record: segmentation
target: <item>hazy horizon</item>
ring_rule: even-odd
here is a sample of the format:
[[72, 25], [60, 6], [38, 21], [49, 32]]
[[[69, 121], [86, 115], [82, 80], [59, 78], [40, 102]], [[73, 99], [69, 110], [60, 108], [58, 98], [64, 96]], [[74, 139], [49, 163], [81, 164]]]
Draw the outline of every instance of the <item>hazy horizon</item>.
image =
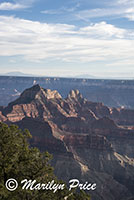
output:
[[128, 76], [96, 76], [89, 74], [85, 74], [69, 75], [65, 75], [61, 76], [63, 75], [58, 76], [52, 75], [51, 76], [46, 74], [42, 75], [44, 74], [41, 75], [37, 74], [24, 73], [20, 71], [10, 71], [6, 73], [0, 73], [0, 76], [7, 76], [22, 77], [45, 77], [56, 78], [54, 77], [61, 78], [73, 78], [80, 79], [78, 78], [83, 79], [113, 79], [117, 80], [115, 79], [124, 80], [133, 80], [134, 78], [133, 76], [129, 77], [130, 76], [126, 77]]

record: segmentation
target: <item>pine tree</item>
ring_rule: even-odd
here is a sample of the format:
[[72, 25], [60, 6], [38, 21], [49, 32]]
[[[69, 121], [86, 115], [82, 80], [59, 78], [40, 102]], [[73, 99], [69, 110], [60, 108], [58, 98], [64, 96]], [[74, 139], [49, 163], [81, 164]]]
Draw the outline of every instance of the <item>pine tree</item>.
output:
[[[83, 192], [79, 193], [80, 194], [73, 192], [69, 192], [66, 186], [64, 190], [59, 190], [55, 193], [50, 190], [22, 190], [21, 181], [25, 179], [30, 180], [36, 180], [36, 183], [47, 183], [53, 180], [58, 184], [64, 184], [64, 182], [57, 179], [54, 174], [52, 166], [50, 165], [50, 161], [52, 157], [48, 152], [42, 153], [36, 148], [30, 147], [28, 141], [32, 137], [28, 130], [23, 130], [25, 131], [20, 130], [17, 126], [13, 125], [9, 126], [3, 123], [0, 123], [0, 199], [3, 200], [60, 200], [65, 200], [63, 199], [71, 200], [75, 200], [73, 199], [80, 200], [88, 200], [91, 198]], [[5, 186], [6, 182], [9, 178], [13, 178], [19, 182], [18, 187], [15, 191], [8, 191]]]

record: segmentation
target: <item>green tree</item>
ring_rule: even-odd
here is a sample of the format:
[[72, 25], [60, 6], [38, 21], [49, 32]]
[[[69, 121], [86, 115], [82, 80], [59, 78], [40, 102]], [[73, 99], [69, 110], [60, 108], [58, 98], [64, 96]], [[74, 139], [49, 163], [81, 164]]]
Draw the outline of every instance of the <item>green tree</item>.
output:
[[[9, 126], [3, 123], [0, 123], [0, 199], [3, 200], [53, 200], [65, 200], [63, 199], [71, 200], [75, 199], [77, 200], [81, 199], [86, 200], [90, 199], [90, 197], [84, 193], [77, 193], [68, 191], [67, 187], [63, 190], [59, 190], [54, 193], [50, 190], [22, 190], [21, 181], [25, 179], [30, 180], [36, 180], [37, 183], [47, 183], [53, 180], [58, 184], [64, 184], [63, 181], [59, 181], [55, 176], [53, 172], [53, 169], [50, 164], [52, 157], [48, 152], [42, 153], [36, 148], [30, 147], [28, 141], [32, 137], [28, 130], [23, 130], [25, 131], [20, 130], [17, 126], [13, 125]], [[6, 187], [5, 188], [6, 181], [11, 178], [16, 179], [19, 184], [18, 188], [14, 191], [8, 191]]]

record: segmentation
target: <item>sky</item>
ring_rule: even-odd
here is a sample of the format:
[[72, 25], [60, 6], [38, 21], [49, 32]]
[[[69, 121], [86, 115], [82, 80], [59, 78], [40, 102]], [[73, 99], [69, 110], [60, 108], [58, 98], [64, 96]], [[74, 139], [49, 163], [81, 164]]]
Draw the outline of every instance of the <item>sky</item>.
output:
[[134, 0], [93, 0], [28, 0], [0, 0], [0, 74], [15, 71], [37, 75], [48, 76], [58, 76], [69, 77], [88, 74], [97, 77], [123, 77], [134, 78]]

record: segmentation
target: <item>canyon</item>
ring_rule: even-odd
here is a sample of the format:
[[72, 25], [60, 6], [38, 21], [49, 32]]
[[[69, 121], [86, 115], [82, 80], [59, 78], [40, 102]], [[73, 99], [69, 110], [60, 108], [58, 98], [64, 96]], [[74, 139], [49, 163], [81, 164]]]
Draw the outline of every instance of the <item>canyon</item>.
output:
[[37, 147], [42, 151], [49, 151], [53, 156], [51, 163], [54, 167], [55, 171], [55, 175], [67, 182], [72, 179], [76, 178], [82, 182], [96, 183], [96, 191], [89, 191], [93, 200], [128, 200], [134, 197], [134, 190], [133, 192], [134, 184], [134, 110], [129, 108], [108, 106], [103, 103], [95, 102], [84, 97], [82, 95], [78, 89], [71, 90], [64, 98], [57, 90], [45, 89], [38, 84], [35, 84], [18, 95], [18, 98], [11, 102], [6, 106], [1, 105], [0, 110], [0, 121], [9, 124], [16, 124], [19, 128], [23, 129], [27, 128], [32, 134], [32, 139], [29, 141], [32, 146]]

